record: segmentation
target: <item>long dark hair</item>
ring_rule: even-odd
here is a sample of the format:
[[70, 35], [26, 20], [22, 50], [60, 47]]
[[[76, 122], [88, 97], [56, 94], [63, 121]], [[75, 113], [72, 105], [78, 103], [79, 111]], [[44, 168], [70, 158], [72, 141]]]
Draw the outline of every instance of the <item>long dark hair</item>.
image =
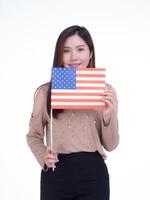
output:
[[[55, 67], [63, 67], [63, 58], [64, 44], [67, 38], [72, 35], [77, 34], [85, 41], [89, 48], [90, 52], [91, 54], [92, 52], [92, 56], [87, 67], [90, 68], [95, 68], [95, 53], [93, 41], [91, 36], [88, 30], [84, 27], [79, 26], [77, 25], [73, 25], [75, 26], [71, 26], [62, 31], [58, 38], [56, 43], [54, 56], [53, 65]], [[51, 102], [51, 82], [50, 82], [48, 91], [47, 96], [47, 111], [50, 116]], [[57, 118], [58, 114], [63, 112], [63, 110], [61, 109], [53, 109], [53, 117], [56, 118]]]

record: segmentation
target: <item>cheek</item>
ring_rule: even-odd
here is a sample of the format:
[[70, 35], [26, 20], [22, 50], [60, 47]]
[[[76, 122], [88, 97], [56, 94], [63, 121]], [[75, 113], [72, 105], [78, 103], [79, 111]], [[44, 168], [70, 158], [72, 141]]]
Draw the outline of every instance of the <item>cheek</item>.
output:
[[82, 56], [83, 61], [86, 61], [84, 62], [89, 63], [90, 57], [91, 56], [87, 53]]
[[67, 55], [63, 55], [63, 63], [66, 63], [68, 60], [69, 59]]

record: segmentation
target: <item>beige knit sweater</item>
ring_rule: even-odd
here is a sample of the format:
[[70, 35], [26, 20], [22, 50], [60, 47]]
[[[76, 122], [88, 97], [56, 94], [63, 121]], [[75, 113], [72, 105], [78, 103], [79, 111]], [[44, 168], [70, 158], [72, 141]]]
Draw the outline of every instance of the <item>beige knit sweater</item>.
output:
[[[103, 157], [105, 160], [106, 156], [104, 149], [111, 151], [116, 148], [119, 142], [118, 126], [118, 122], [116, 114], [112, 113], [110, 122], [106, 127], [103, 121], [101, 113], [101, 110], [65, 110], [64, 113], [59, 114], [58, 119], [52, 119], [52, 136], [53, 148], [58, 154], [63, 153], [79, 152], [82, 151], [91, 152], [98, 151]], [[27, 134], [27, 142], [32, 152], [42, 168], [44, 170], [44, 157], [46, 146], [51, 144], [50, 138], [50, 118], [47, 112], [46, 104], [47, 98], [47, 94], [49, 83], [44, 84], [46, 85], [41, 86], [36, 95], [33, 106], [33, 110], [31, 116], [29, 124], [29, 130]]]

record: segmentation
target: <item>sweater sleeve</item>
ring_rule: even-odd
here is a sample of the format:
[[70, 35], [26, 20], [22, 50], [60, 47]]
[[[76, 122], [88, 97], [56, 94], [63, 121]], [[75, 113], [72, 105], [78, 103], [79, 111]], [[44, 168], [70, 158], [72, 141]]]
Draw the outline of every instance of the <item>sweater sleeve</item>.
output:
[[[112, 111], [111, 116], [109, 123], [109, 124], [106, 125], [103, 119], [101, 111], [100, 114], [100, 124], [101, 128], [100, 135], [101, 142], [103, 146], [107, 151], [111, 151], [115, 149], [118, 146], [119, 142], [118, 124], [117, 112]], [[114, 89], [110, 84], [109, 87]]]
[[46, 147], [44, 143], [44, 128], [46, 124], [46, 118], [44, 117], [44, 113], [46, 106], [46, 94], [44, 94], [44, 90], [42, 86], [41, 87], [38, 91], [34, 100], [33, 107], [29, 123], [29, 130], [26, 136], [27, 142], [33, 154], [42, 168], [43, 169], [45, 169], [44, 160], [44, 158]]
[[112, 113], [111, 116], [111, 117], [110, 121], [108, 125], [105, 125], [104, 121], [103, 120], [102, 115], [101, 118], [101, 132], [100, 134], [101, 142], [103, 146], [107, 151], [111, 151], [115, 149], [117, 146], [119, 142], [118, 125], [118, 120], [116, 114]]

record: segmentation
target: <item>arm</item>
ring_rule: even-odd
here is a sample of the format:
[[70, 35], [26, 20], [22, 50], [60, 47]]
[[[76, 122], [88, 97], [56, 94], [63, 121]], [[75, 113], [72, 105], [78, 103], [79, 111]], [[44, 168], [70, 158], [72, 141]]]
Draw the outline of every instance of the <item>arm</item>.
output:
[[101, 132], [100, 136], [102, 144], [107, 151], [111, 151], [115, 149], [117, 146], [119, 142], [118, 125], [117, 113], [118, 111], [118, 102], [116, 93], [113, 87], [112, 86], [107, 84], [106, 87], [105, 95], [104, 99], [106, 107], [100, 113], [101, 128]]
[[44, 169], [44, 156], [46, 151], [46, 147], [44, 144], [44, 128], [46, 124], [46, 117], [44, 116], [44, 112], [46, 108], [46, 93], [44, 93], [44, 89], [42, 86], [37, 93], [34, 101], [32, 114], [31, 115], [29, 123], [29, 130], [27, 135], [26, 136], [27, 142], [33, 154], [39, 163], [42, 168]]

